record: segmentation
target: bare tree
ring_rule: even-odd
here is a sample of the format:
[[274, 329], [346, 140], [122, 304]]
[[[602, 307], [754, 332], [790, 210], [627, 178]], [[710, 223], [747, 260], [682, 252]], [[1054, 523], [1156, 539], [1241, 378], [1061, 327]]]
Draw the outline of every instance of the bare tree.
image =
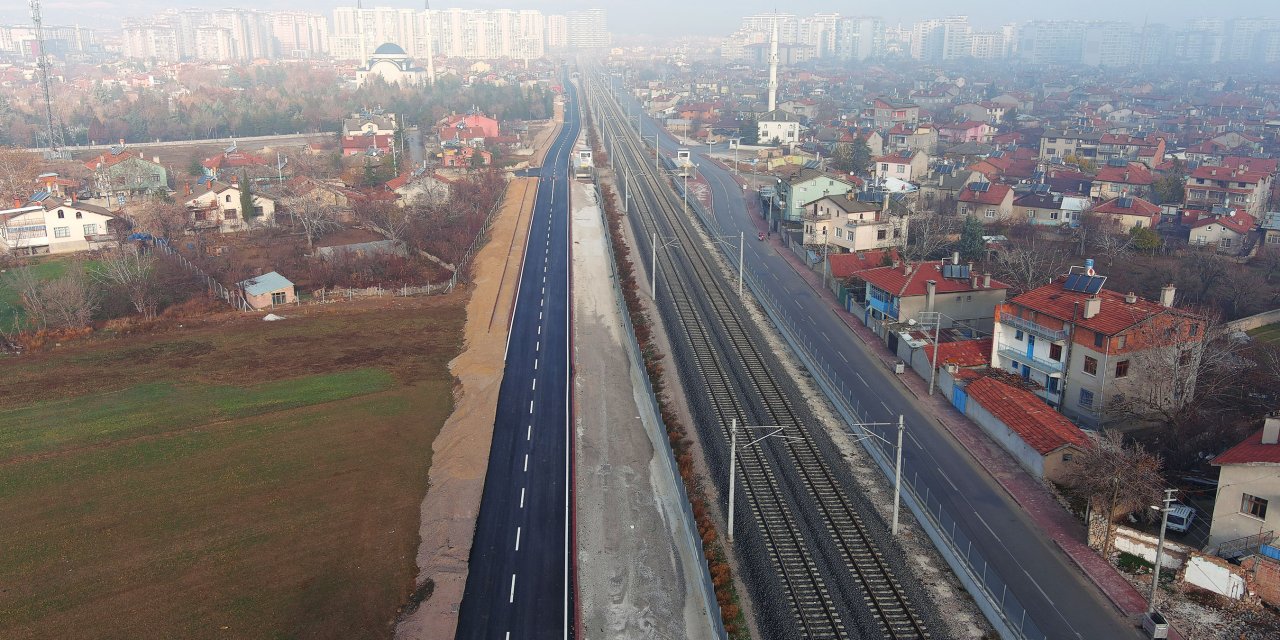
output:
[[301, 226], [306, 237], [308, 250], [313, 250], [315, 240], [327, 233], [341, 229], [342, 225], [339, 221], [340, 209], [335, 205], [304, 205], [291, 210], [290, 213], [295, 223]]
[[398, 242], [405, 240], [405, 236], [418, 212], [418, 207], [399, 207], [391, 203], [379, 202], [363, 203], [355, 208], [355, 215], [362, 225], [371, 230], [381, 234], [390, 240]]
[[[23, 317], [28, 329], [37, 330], [46, 328], [48, 317], [43, 289], [44, 283], [30, 267], [23, 265], [10, 270], [7, 278], [13, 291], [17, 293], [18, 298], [21, 302], [23, 310]], [[15, 326], [14, 331], [23, 327]], [[15, 325], [19, 321], [15, 317]]]
[[918, 262], [937, 257], [952, 245], [959, 228], [959, 220], [954, 216], [928, 211], [917, 211], [908, 218], [908, 242], [902, 249], [904, 257], [908, 260]]
[[1120, 433], [1112, 431], [1104, 434], [1094, 445], [1075, 457], [1064, 477], [1065, 484], [1087, 500], [1091, 518], [1102, 518], [1106, 528], [1100, 552], [1105, 557], [1110, 555], [1117, 520], [1130, 513], [1139, 512], [1145, 517], [1150, 517], [1148, 506], [1155, 504], [1160, 500], [1163, 481], [1161, 474], [1163, 463], [1160, 457], [1147, 451], [1137, 443], [1126, 445]]
[[17, 275], [16, 286], [21, 295], [28, 327], [34, 330], [49, 328], [54, 329], [80, 328], [88, 325], [100, 302], [99, 293], [93, 289], [80, 264], [73, 264], [67, 268], [66, 273], [60, 277], [49, 280], [40, 280], [28, 269], [20, 269], [21, 273]]
[[123, 243], [115, 250], [102, 255], [99, 266], [91, 272], [94, 278], [105, 285], [119, 288], [126, 294], [137, 312], [147, 320], [155, 318], [159, 304], [159, 292], [155, 274], [155, 257], [137, 244]]
[[992, 270], [998, 279], [1011, 285], [1018, 294], [1051, 282], [1054, 278], [1066, 272], [1069, 262], [1066, 250], [1059, 244], [1042, 239], [1039, 230], [1028, 224], [1024, 223], [1010, 228], [1007, 240], [1001, 249], [995, 252]]
[[41, 170], [41, 161], [37, 155], [15, 148], [0, 148], [0, 204], [7, 206], [11, 198], [28, 198], [35, 189], [35, 181]]
[[131, 211], [136, 230], [147, 232], [154, 236], [170, 239], [181, 235], [189, 226], [189, 213], [184, 205], [160, 200], [152, 199], [131, 207]]

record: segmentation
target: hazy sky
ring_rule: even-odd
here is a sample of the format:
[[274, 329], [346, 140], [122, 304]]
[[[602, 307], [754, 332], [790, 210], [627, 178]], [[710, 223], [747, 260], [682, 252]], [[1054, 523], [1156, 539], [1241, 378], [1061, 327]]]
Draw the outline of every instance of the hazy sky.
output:
[[[848, 15], [880, 15], [890, 24], [901, 22], [908, 24], [924, 18], [966, 13], [976, 26], [994, 26], [1005, 22], [1035, 19], [1120, 19], [1139, 23], [1145, 20], [1175, 24], [1188, 18], [1212, 15], [1222, 17], [1280, 15], [1274, 4], [1260, 0], [1220, 0], [1210, 3], [1188, 0], [1147, 1], [1082, 0], [1048, 3], [1020, 0], [986, 0], [966, 3], [953, 0], [919, 0], [901, 4], [821, 0], [780, 2], [776, 0], [485, 0], [470, 2], [435, 1], [435, 8], [529, 8], [554, 13], [589, 7], [602, 7], [608, 11], [610, 30], [616, 33], [644, 33], [670, 35], [722, 35], [734, 30], [741, 15], [777, 9], [801, 15], [819, 12], [837, 12]], [[43, 0], [45, 19], [49, 24], [118, 24], [120, 17], [141, 16], [170, 7], [198, 6], [188, 0]], [[206, 9], [227, 6], [315, 11], [331, 15], [334, 6], [354, 6], [355, 0], [263, 0], [251, 3], [240, 0], [213, 0], [198, 4]], [[26, 0], [0, 0], [0, 23], [28, 23]], [[364, 0], [364, 6], [423, 7], [422, 0]]]

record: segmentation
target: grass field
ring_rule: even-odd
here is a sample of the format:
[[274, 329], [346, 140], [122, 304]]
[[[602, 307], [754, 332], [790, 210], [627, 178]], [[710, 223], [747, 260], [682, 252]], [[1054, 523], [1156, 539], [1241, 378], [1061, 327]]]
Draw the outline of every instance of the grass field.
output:
[[[7, 274], [0, 274], [0, 329], [8, 330], [14, 326], [14, 321], [22, 316], [21, 301], [17, 292], [12, 289]], [[51, 257], [42, 259], [29, 266], [34, 274], [40, 279], [51, 279], [59, 277], [64, 274], [71, 261], [67, 258]]]
[[0, 389], [0, 638], [384, 638], [413, 588], [420, 502], [425, 492], [431, 443], [451, 409], [452, 380], [445, 365], [458, 351], [462, 321], [460, 296], [376, 303], [377, 309], [332, 305], [269, 324], [250, 318], [224, 319], [162, 335], [92, 341], [0, 363], [4, 384]]
[[1256, 328], [1247, 332], [1249, 336], [1258, 341], [1265, 342], [1280, 342], [1280, 323], [1276, 323]]

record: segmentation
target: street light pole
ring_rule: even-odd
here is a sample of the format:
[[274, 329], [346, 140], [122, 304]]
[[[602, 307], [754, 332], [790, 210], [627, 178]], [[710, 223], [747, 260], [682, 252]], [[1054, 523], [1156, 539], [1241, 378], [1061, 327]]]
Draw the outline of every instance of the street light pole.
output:
[[737, 432], [737, 420], [733, 417], [731, 429], [731, 448], [730, 471], [729, 495], [728, 516], [728, 541], [733, 542], [735, 497]]
[[743, 290], [743, 273], [744, 239], [744, 232], [740, 231], [739, 243], [738, 268], [738, 294], [741, 299]]
[[899, 525], [899, 519], [901, 487], [902, 455], [902, 445], [904, 430], [904, 418], [900, 413], [898, 423], [896, 445], [895, 476], [894, 489], [895, 494], [892, 518], [891, 534], [897, 536]]
[[1147, 609], [1148, 614], [1154, 612], [1161, 567], [1162, 558], [1169, 512], [1174, 498], [1175, 489], [1166, 489], [1163, 501], [1163, 507], [1158, 509], [1162, 512], [1162, 520], [1159, 538], [1157, 547], [1153, 572], [1153, 577]]

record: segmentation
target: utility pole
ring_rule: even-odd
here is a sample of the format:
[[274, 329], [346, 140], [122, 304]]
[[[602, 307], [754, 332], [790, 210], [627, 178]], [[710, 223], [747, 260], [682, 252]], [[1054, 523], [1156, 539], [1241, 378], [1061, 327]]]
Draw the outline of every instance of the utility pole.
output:
[[738, 294], [741, 299], [743, 292], [743, 273], [744, 239], [744, 232], [740, 231], [739, 238], [738, 265]]
[[[897, 429], [895, 463], [894, 500], [891, 530], [892, 535], [897, 535], [899, 526], [902, 460], [902, 443], [905, 426], [903, 414], [899, 414], [896, 424]], [[854, 441], [860, 441], [870, 437], [889, 445], [888, 440], [872, 431], [867, 427], [880, 426], [894, 426], [895, 423], [875, 422], [873, 423], [852, 423], [851, 426], [859, 427], [862, 431], [862, 435], [856, 437]]]
[[1174, 495], [1177, 489], [1166, 489], [1162, 507], [1150, 507], [1162, 511], [1162, 520], [1156, 553], [1147, 612], [1149, 614], [1155, 612], [1155, 604], [1161, 570], [1161, 565], [1169, 512], [1174, 501]]
[[37, 65], [40, 75], [45, 111], [45, 120], [50, 156], [54, 158], [60, 158], [64, 144], [60, 127], [55, 127], [52, 106], [50, 87], [50, 72], [52, 64], [48, 55], [43, 35], [43, 25], [39, 0], [30, 0], [31, 15], [36, 37], [38, 50], [37, 55]]

